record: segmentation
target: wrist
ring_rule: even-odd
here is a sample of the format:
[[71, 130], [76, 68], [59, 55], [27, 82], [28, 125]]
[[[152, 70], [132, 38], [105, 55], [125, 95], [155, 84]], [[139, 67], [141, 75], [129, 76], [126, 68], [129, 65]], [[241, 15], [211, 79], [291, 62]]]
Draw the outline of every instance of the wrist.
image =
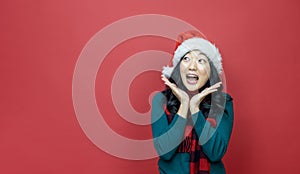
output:
[[187, 118], [188, 111], [189, 107], [188, 108], [188, 103], [181, 103], [177, 113], [178, 115], [184, 118]]
[[190, 111], [192, 115], [198, 112], [199, 112], [199, 107], [197, 106], [192, 106], [191, 108], [190, 106]]

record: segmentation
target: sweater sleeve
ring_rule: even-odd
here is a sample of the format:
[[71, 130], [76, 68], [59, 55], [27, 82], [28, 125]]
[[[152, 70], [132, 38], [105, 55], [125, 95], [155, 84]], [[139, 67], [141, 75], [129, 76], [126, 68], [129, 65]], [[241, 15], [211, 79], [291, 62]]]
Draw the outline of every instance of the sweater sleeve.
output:
[[152, 101], [151, 119], [152, 123], [151, 125], [152, 127], [152, 131], [154, 146], [157, 152], [161, 159], [166, 160], [170, 160], [176, 151], [176, 150], [178, 146], [181, 142], [183, 138], [185, 128], [187, 120], [181, 117], [177, 114], [174, 117], [171, 123], [169, 124], [164, 110], [163, 108], [163, 104], [165, 100], [165, 96], [161, 93], [157, 93], [154, 97]]
[[199, 112], [192, 115], [192, 119], [194, 123], [194, 127], [199, 137], [199, 144], [203, 146], [202, 147], [203, 151], [209, 159], [213, 162], [220, 161], [224, 155], [227, 149], [232, 130], [233, 124], [233, 105], [232, 98], [227, 94], [226, 93], [226, 98], [227, 98], [225, 106], [225, 109], [222, 116], [221, 115], [216, 117], [217, 127], [215, 128], [211, 126], [210, 122], [205, 119], [202, 112], [200, 110]]

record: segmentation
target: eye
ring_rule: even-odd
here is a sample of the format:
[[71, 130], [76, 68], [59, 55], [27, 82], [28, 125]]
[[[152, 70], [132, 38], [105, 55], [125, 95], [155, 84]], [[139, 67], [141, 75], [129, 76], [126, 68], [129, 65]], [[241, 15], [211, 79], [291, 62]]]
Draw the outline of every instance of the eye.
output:
[[205, 59], [201, 58], [197, 61], [201, 64], [205, 64], [207, 61]]
[[185, 61], [186, 62], [190, 60], [190, 58], [186, 56], [184, 58], [183, 56], [183, 61]]

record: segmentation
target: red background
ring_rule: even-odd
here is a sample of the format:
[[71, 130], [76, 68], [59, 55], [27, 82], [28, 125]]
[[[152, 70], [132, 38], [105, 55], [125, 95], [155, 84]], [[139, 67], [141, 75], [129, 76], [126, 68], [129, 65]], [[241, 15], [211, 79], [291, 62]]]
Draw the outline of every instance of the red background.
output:
[[[98, 1], [69, 1], [65, 0], [41, 1], [35, 0], [21, 1], [13, 0], [0, 3], [0, 55], [1, 59], [0, 70], [1, 83], [0, 136], [0, 173], [131, 173], [157, 173], [157, 159], [141, 161], [132, 161], [121, 159], [108, 155], [93, 144], [83, 132], [77, 121], [72, 102], [72, 78], [77, 59], [84, 46], [93, 35], [107, 25], [122, 18], [134, 15], [152, 13], [173, 16], [194, 25], [219, 47], [223, 56], [226, 75], [228, 92], [233, 96], [235, 109], [235, 123], [228, 151], [224, 159], [228, 174], [277, 173], [300, 173], [299, 163], [300, 159], [299, 121], [298, 104], [300, 75], [297, 71], [299, 67], [300, 25], [300, 2], [296, 0], [263, 0], [240, 1], [236, 0], [182, 1], [118, 1], [114, 0]], [[119, 64], [130, 55], [146, 49], [156, 49], [172, 52], [175, 43], [167, 41], [157, 44], [159, 38], [145, 38], [133, 39], [117, 47], [105, 60], [98, 73], [96, 84], [97, 103], [102, 107], [101, 102], [107, 101], [107, 108], [111, 107], [111, 102], [103, 91], [108, 89], [109, 81]], [[160, 88], [159, 73], [151, 72], [139, 75], [133, 82], [130, 94], [133, 105], [140, 111], [147, 111], [149, 106], [145, 99], [151, 90]], [[142, 139], [151, 137], [150, 127], [132, 126], [119, 118], [112, 109], [108, 119], [113, 121], [109, 125], [116, 131], [131, 138]], [[137, 134], [138, 129], [146, 134]], [[143, 88], [142, 92], [135, 90]]]

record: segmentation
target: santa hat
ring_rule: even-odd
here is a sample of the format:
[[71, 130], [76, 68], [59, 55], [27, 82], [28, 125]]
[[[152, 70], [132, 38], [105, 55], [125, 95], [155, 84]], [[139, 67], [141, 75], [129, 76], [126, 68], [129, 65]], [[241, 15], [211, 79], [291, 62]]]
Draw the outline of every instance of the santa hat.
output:
[[204, 37], [200, 32], [196, 31], [192, 30], [194, 31], [188, 31], [180, 34], [177, 39], [175, 50], [174, 55], [173, 53], [172, 64], [169, 66], [164, 66], [162, 72], [162, 74], [166, 76], [168, 78], [170, 77], [173, 71], [176, 66], [180, 61], [180, 60], [184, 55], [193, 50], [198, 50], [205, 54], [208, 58], [213, 64], [216, 68], [219, 75], [220, 75], [223, 69], [222, 66], [222, 59], [217, 47], [213, 44], [207, 40], [202, 37]]

